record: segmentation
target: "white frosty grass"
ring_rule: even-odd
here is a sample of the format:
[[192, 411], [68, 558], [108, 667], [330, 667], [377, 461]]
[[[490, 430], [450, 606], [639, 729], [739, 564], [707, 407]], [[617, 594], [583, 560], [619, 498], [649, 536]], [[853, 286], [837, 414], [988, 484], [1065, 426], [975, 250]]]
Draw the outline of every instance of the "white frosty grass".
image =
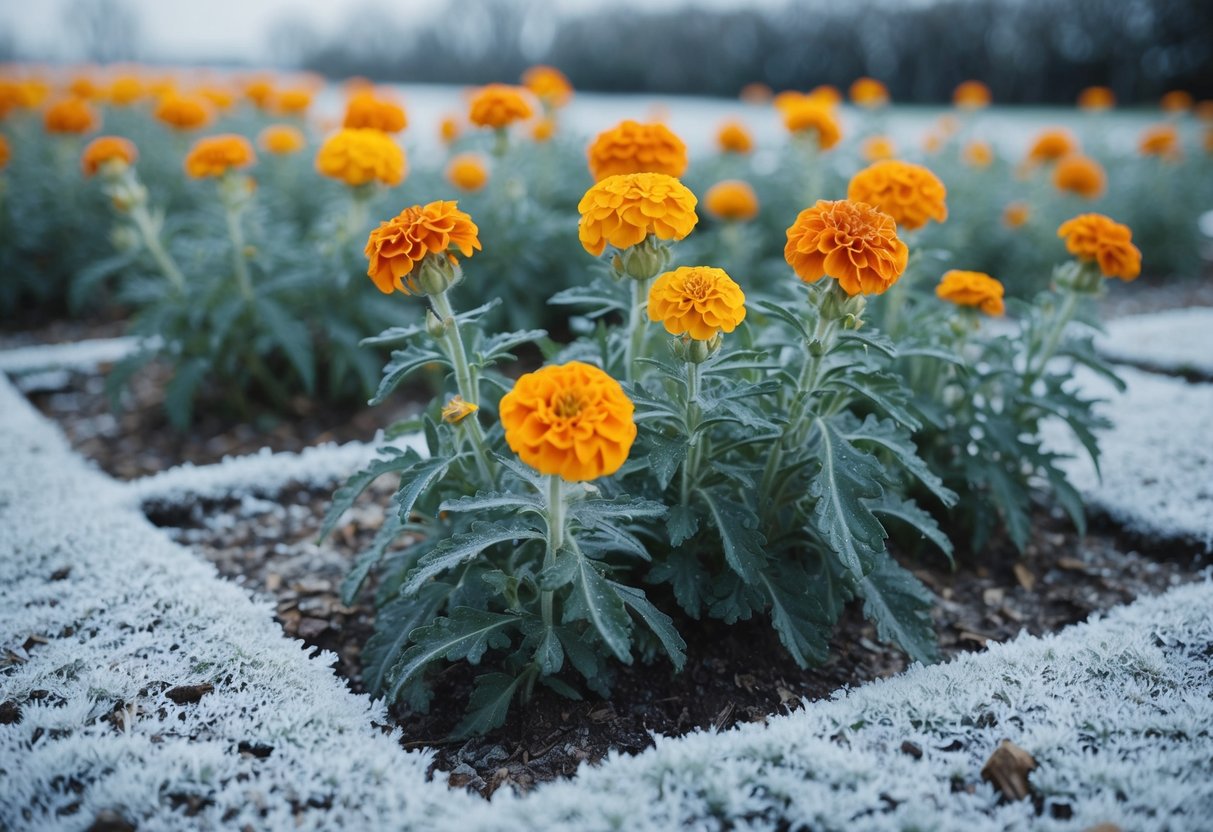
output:
[[118, 337], [116, 338], [85, 340], [70, 343], [35, 345], [0, 351], [0, 372], [13, 376], [53, 370], [65, 370], [88, 373], [103, 365], [117, 362], [136, 352], [141, 346], [141, 339], [134, 337]]
[[1099, 351], [1112, 360], [1135, 364], [1148, 368], [1171, 372], [1193, 372], [1206, 376], [1213, 376], [1213, 308], [1189, 308], [1144, 315], [1128, 316], [1110, 321], [1105, 326], [1106, 334], [1098, 337], [1096, 344]]
[[[350, 693], [329, 668], [333, 655], [314, 656], [282, 634], [271, 611], [145, 521], [125, 489], [73, 455], [62, 436], [0, 378], [0, 653], [0, 700], [21, 706], [21, 721], [0, 727], [0, 829], [81, 830], [107, 809], [144, 829], [351, 829], [520, 830], [821, 829], [1083, 829], [1106, 820], [1127, 829], [1201, 829], [1213, 808], [1213, 582], [1191, 585], [1044, 639], [1025, 637], [940, 667], [920, 668], [760, 725], [664, 740], [637, 758], [618, 757], [521, 798], [502, 792], [490, 803], [424, 779], [430, 754], [403, 750], [382, 706]], [[1030, 801], [1003, 805], [978, 775], [983, 762], [1003, 737], [1029, 750], [1042, 764], [1030, 780], [1045, 804], [1040, 816]], [[213, 683], [197, 704], [176, 704], [164, 694], [175, 685]], [[905, 740], [923, 749], [921, 760], [900, 751]]]
[[1190, 538], [1213, 550], [1213, 408], [1213, 384], [1195, 384], [1130, 368], [1117, 369], [1128, 388], [1120, 395], [1106, 379], [1080, 368], [1074, 379], [1086, 393], [1108, 400], [1100, 407], [1115, 425], [1100, 436], [1100, 477], [1070, 433], [1056, 421], [1045, 424], [1046, 445], [1075, 455], [1065, 466], [1071, 479], [1090, 504], [1103, 510], [1128, 529], [1148, 536]]

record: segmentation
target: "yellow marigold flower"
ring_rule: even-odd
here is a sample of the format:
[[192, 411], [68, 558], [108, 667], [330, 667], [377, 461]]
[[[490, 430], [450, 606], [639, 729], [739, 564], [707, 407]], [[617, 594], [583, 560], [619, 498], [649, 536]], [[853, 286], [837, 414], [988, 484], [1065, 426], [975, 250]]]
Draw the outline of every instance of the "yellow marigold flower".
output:
[[985, 273], [960, 270], [950, 270], [944, 274], [935, 291], [937, 297], [960, 306], [974, 307], [988, 315], [998, 317], [1005, 313], [1003, 284]]
[[695, 340], [708, 341], [721, 332], [730, 333], [745, 319], [744, 294], [739, 285], [722, 269], [703, 266], [679, 267], [660, 275], [651, 286], [648, 298], [647, 310], [650, 321], [661, 322], [668, 333], [677, 336], [686, 335]]
[[520, 88], [502, 84], [490, 84], [479, 89], [474, 95], [470, 103], [469, 116], [470, 121], [477, 126], [498, 129], [504, 129], [515, 122], [529, 119], [534, 111]]
[[1193, 96], [1188, 92], [1181, 90], [1172, 90], [1163, 95], [1160, 101], [1160, 108], [1167, 112], [1174, 113], [1185, 112], [1193, 108], [1194, 101]]
[[425, 294], [416, 280], [415, 269], [427, 256], [442, 257], [454, 264], [458, 261], [450, 249], [455, 247], [465, 257], [471, 257], [481, 246], [478, 237], [478, 228], [469, 215], [459, 209], [456, 201], [435, 201], [423, 206], [411, 206], [392, 219], [381, 223], [369, 236], [365, 251], [369, 262], [368, 273], [378, 289], [386, 295], [398, 290], [406, 295]]
[[1111, 89], [1105, 86], [1090, 86], [1081, 91], [1077, 100], [1077, 106], [1081, 109], [1089, 111], [1101, 111], [1113, 108], [1116, 103], [1115, 95]]
[[963, 150], [962, 156], [965, 163], [973, 167], [984, 168], [992, 164], [994, 156], [992, 147], [988, 142], [975, 140], [968, 143]]
[[1157, 156], [1170, 159], [1178, 158], [1181, 154], [1180, 142], [1178, 131], [1174, 124], [1168, 123], [1163, 123], [1148, 127], [1141, 135], [1139, 143], [1139, 151], [1142, 155], [1151, 156]]
[[831, 107], [835, 107], [842, 103], [842, 96], [838, 89], [832, 85], [828, 84], [824, 84], [816, 87], [807, 94], [808, 98], [817, 102], [823, 103]]
[[1030, 206], [1026, 202], [1016, 201], [1006, 205], [1003, 212], [1002, 221], [1005, 226], [1012, 229], [1018, 228], [1026, 224], [1030, 218], [1031, 214]]
[[134, 163], [138, 156], [138, 152], [134, 143], [125, 138], [114, 136], [102, 136], [91, 141], [85, 148], [81, 157], [81, 167], [86, 178], [95, 175], [102, 166], [111, 163], [119, 164], [124, 168]]
[[888, 215], [865, 203], [848, 200], [831, 201], [819, 200], [815, 205], [801, 212], [788, 231], [784, 257], [803, 282], [813, 283], [826, 276], [834, 278], [848, 294], [882, 294], [896, 282], [904, 271], [908, 260], [908, 248], [897, 235], [896, 222]]
[[855, 105], [867, 108], [876, 108], [886, 105], [889, 101], [889, 95], [886, 86], [878, 80], [867, 77], [861, 77], [852, 83], [849, 90], [850, 99]]
[[391, 186], [399, 184], [407, 172], [404, 152], [389, 135], [379, 130], [364, 128], [344, 128], [325, 140], [318, 152], [315, 162], [316, 169], [323, 175], [340, 180], [352, 187], [375, 181]]
[[243, 90], [245, 97], [259, 109], [267, 109], [275, 96], [275, 86], [272, 78], [265, 76], [258, 76], [250, 79], [246, 82]]
[[573, 88], [567, 77], [560, 71], [554, 67], [539, 65], [530, 68], [523, 73], [522, 84], [548, 108], [560, 108], [566, 106], [572, 98]]
[[184, 131], [196, 130], [209, 124], [213, 117], [212, 108], [206, 100], [197, 96], [171, 94], [162, 98], [157, 105], [154, 112], [155, 117], [164, 124], [177, 130]]
[[587, 153], [589, 169], [596, 182], [615, 175], [647, 172], [664, 174], [673, 177], [681, 176], [688, 164], [686, 148], [682, 140], [663, 124], [654, 122], [645, 124], [626, 119], [614, 127], [600, 133], [589, 147]]
[[651, 234], [662, 240], [681, 240], [693, 230], [698, 220], [695, 210], [697, 203], [695, 195], [674, 177], [658, 173], [635, 173], [612, 176], [601, 180], [588, 190], [577, 207], [580, 213], [579, 238], [584, 248], [594, 256], [601, 255], [608, 243], [621, 250], [637, 245]]
[[107, 90], [106, 99], [115, 106], [128, 106], [137, 102], [145, 96], [146, 92], [145, 85], [138, 77], [128, 75], [115, 78]]
[[313, 95], [312, 91], [305, 87], [296, 87], [276, 92], [271, 99], [272, 107], [276, 112], [286, 115], [302, 115], [309, 109], [312, 103]]
[[762, 104], [771, 101], [773, 97], [773, 91], [767, 84], [759, 82], [752, 82], [745, 85], [740, 92], [740, 100], [748, 104]]
[[277, 124], [268, 126], [261, 131], [258, 137], [258, 145], [267, 152], [276, 155], [287, 155], [295, 153], [303, 149], [306, 145], [306, 139], [302, 131], [293, 125], [285, 124]]
[[893, 158], [897, 155], [896, 146], [888, 136], [878, 135], [869, 137], [862, 142], [861, 149], [861, 155], [867, 162], [875, 162]]
[[934, 155], [938, 153], [943, 147], [945, 139], [937, 133], [929, 133], [924, 136], [923, 143], [923, 149], [927, 154]]
[[46, 132], [56, 134], [83, 134], [96, 129], [99, 125], [99, 117], [93, 108], [84, 99], [74, 97], [61, 100], [49, 106], [44, 113], [44, 127]]
[[784, 113], [791, 106], [797, 102], [803, 100], [807, 97], [806, 94], [796, 90], [784, 90], [773, 96], [772, 104], [779, 112]]
[[830, 106], [817, 99], [803, 97], [790, 103], [783, 109], [783, 118], [786, 129], [795, 134], [815, 134], [818, 149], [827, 150], [836, 145], [841, 138], [841, 127]]
[[222, 87], [214, 86], [206, 86], [198, 89], [197, 94], [218, 110], [223, 111], [229, 109], [235, 102], [236, 95], [230, 90]]
[[1029, 148], [1028, 159], [1030, 163], [1050, 162], [1055, 161], [1067, 155], [1078, 152], [1078, 144], [1072, 134], [1062, 129], [1050, 129], [1040, 133]]
[[75, 97], [90, 100], [100, 98], [103, 91], [94, 78], [88, 75], [80, 75], [75, 77], [70, 81], [67, 89], [70, 94]]
[[717, 134], [717, 143], [721, 151], [742, 154], [750, 153], [753, 148], [753, 140], [749, 130], [744, 124], [736, 120], [730, 120], [723, 123], [720, 127]]
[[945, 186], [931, 171], [920, 165], [894, 160], [885, 160], [874, 164], [855, 174], [848, 186], [847, 197], [850, 201], [867, 203], [893, 218], [898, 225], [910, 230], [921, 228], [929, 221], [944, 222], [948, 216]]
[[32, 109], [40, 105], [50, 92], [46, 84], [36, 79], [11, 80], [0, 77], [0, 118], [4, 117], [12, 110], [17, 108]]
[[458, 139], [461, 132], [460, 121], [454, 116], [448, 115], [441, 120], [439, 129], [440, 137], [443, 143], [449, 145]]
[[441, 417], [443, 421], [449, 424], [457, 424], [462, 421], [468, 416], [478, 411], [479, 407], [477, 404], [466, 401], [460, 396], [456, 395], [441, 409]]
[[1100, 214], [1089, 213], [1077, 216], [1063, 223], [1058, 230], [1058, 236], [1064, 239], [1068, 251], [1080, 261], [1095, 263], [1106, 278], [1118, 277], [1126, 281], [1133, 281], [1141, 272], [1141, 251], [1131, 242], [1132, 234], [1128, 227]]
[[555, 119], [550, 117], [544, 117], [535, 121], [531, 128], [531, 137], [535, 142], [542, 143], [549, 141], [555, 134], [557, 125]]
[[446, 170], [446, 175], [449, 182], [459, 188], [466, 191], [477, 191], [484, 187], [488, 180], [488, 169], [481, 157], [474, 153], [459, 154], [452, 159]]
[[955, 89], [953, 95], [953, 102], [955, 106], [964, 109], [981, 109], [989, 106], [992, 99], [991, 93], [987, 85], [979, 81], [971, 80], [960, 83]]
[[403, 107], [392, 101], [376, 97], [373, 91], [360, 91], [351, 96], [347, 104], [343, 122], [345, 128], [367, 128], [380, 130], [387, 133], [399, 133], [407, 127], [407, 117]]
[[499, 412], [507, 443], [522, 461], [544, 475], [554, 475], [573, 482], [592, 480], [615, 473], [626, 461], [637, 432], [633, 418], [634, 406], [617, 381], [599, 368], [574, 360], [563, 365], [552, 365], [522, 376], [500, 401]]
[[184, 165], [187, 175], [193, 178], [221, 177], [234, 169], [248, 167], [257, 160], [252, 144], [245, 137], [235, 134], [221, 134], [201, 138], [196, 141], [185, 158]]
[[1087, 199], [1096, 199], [1104, 193], [1106, 186], [1106, 177], [1103, 167], [1091, 158], [1076, 153], [1064, 157], [1058, 162], [1053, 172], [1052, 182], [1058, 190], [1076, 194]]
[[747, 182], [739, 180], [724, 180], [713, 185], [704, 195], [704, 207], [708, 214], [720, 220], [739, 222], [752, 220], [759, 212], [759, 203], [755, 191]]
[[2, 134], [0, 134], [0, 170], [3, 170], [7, 165], [11, 157], [11, 150], [7, 138]]

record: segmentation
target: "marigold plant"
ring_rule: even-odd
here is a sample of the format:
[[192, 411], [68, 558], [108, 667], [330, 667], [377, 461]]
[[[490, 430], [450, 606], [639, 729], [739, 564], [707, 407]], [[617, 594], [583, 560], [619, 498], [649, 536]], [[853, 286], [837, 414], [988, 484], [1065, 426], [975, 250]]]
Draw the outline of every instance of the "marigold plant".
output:
[[325, 140], [318, 152], [315, 162], [316, 168], [321, 174], [341, 181], [350, 186], [354, 187], [376, 182], [389, 186], [397, 185], [404, 179], [407, 169], [404, 151], [389, 135], [380, 130], [365, 128], [344, 128]]
[[[458, 263], [451, 249], [457, 249], [464, 258], [470, 257], [481, 247], [478, 236], [479, 230], [469, 215], [459, 209], [455, 201], [436, 201], [422, 206], [418, 205], [407, 208], [395, 217], [382, 223], [371, 233], [364, 250], [369, 261], [368, 275], [380, 291], [387, 294], [397, 291], [407, 294], [436, 294], [446, 290], [454, 280], [449, 267]], [[421, 267], [428, 261], [432, 266], [428, 273]]]
[[472, 97], [469, 107], [469, 120], [477, 126], [498, 129], [503, 129], [517, 122], [529, 119], [533, 114], [533, 109], [523, 91], [516, 87], [502, 84], [491, 84], [479, 89]]
[[313, 93], [311, 89], [304, 87], [294, 87], [274, 91], [269, 101], [269, 107], [276, 113], [287, 116], [298, 116], [306, 114], [313, 101]]
[[1089, 157], [1075, 153], [1059, 159], [1052, 174], [1052, 183], [1059, 191], [1073, 193], [1086, 199], [1097, 199], [1106, 191], [1106, 175], [1101, 165]]
[[147, 93], [145, 85], [140, 78], [130, 75], [116, 77], [110, 84], [105, 95], [106, 100], [114, 106], [123, 107], [129, 106], [142, 100]]
[[572, 100], [573, 88], [568, 78], [556, 68], [543, 65], [537, 65], [526, 70], [522, 76], [522, 83], [541, 103], [547, 110], [563, 108]]
[[292, 155], [306, 148], [307, 141], [302, 131], [293, 125], [285, 124], [275, 124], [266, 127], [259, 133], [257, 143], [265, 152], [278, 156]]
[[160, 99], [154, 111], [155, 116], [162, 124], [179, 131], [191, 131], [200, 129], [210, 124], [213, 119], [213, 110], [209, 102], [199, 96], [172, 94]]
[[99, 116], [86, 100], [76, 97], [69, 97], [56, 102], [47, 107], [42, 120], [47, 133], [56, 134], [77, 135], [91, 132], [99, 127], [100, 121]]
[[834, 278], [848, 295], [883, 293], [893, 285], [905, 270], [908, 259], [908, 248], [897, 235], [897, 225], [892, 217], [865, 203], [848, 200], [831, 201], [819, 200], [815, 205], [801, 212], [787, 232], [785, 258], [802, 281], [812, 284], [826, 276]]
[[1160, 106], [1163, 111], [1170, 113], [1182, 113], [1191, 110], [1194, 104], [1194, 100], [1192, 95], [1186, 91], [1182, 90], [1172, 90], [1164, 94], [1160, 100]]
[[536, 120], [532, 125], [531, 130], [531, 136], [532, 140], [538, 143], [544, 143], [551, 140], [555, 134], [557, 129], [557, 123], [554, 117], [547, 116]]
[[969, 80], [958, 85], [953, 92], [953, 104], [962, 109], [972, 110], [985, 108], [990, 105], [992, 97], [989, 87], [981, 81]]
[[1012, 229], [1016, 229], [1025, 225], [1031, 217], [1031, 209], [1028, 203], [1021, 201], [1016, 201], [1007, 204], [1004, 208], [1002, 216], [1002, 221], [1005, 226]]
[[585, 250], [596, 256], [602, 254], [608, 244], [618, 249], [626, 249], [637, 245], [651, 235], [661, 240], [679, 240], [688, 235], [698, 222], [696, 196], [674, 177], [659, 173], [634, 173], [607, 177], [589, 189], [578, 204], [580, 215], [579, 238]]
[[1004, 294], [1004, 287], [1001, 282], [985, 273], [961, 270], [949, 270], [943, 276], [935, 291], [936, 297], [962, 307], [973, 307], [988, 315], [998, 317], [1005, 313]]
[[894, 219], [898, 226], [911, 230], [921, 228], [930, 221], [943, 222], [947, 219], [946, 189], [941, 180], [923, 166], [895, 160], [885, 160], [874, 164], [857, 173], [850, 181], [847, 191], [848, 201], [870, 204]]
[[675, 177], [681, 176], [688, 164], [686, 147], [680, 138], [661, 123], [642, 123], [627, 119], [614, 127], [600, 133], [587, 149], [587, 156], [590, 173], [597, 182], [612, 176], [637, 173], [655, 173]]
[[849, 89], [849, 95], [852, 102], [858, 106], [866, 108], [876, 108], [881, 107], [889, 103], [890, 98], [887, 88], [881, 81], [868, 77], [861, 77], [853, 82]]
[[101, 136], [91, 141], [85, 148], [81, 157], [81, 168], [86, 177], [94, 176], [104, 166], [109, 165], [117, 171], [135, 163], [139, 153], [133, 142], [126, 138], [114, 136]]
[[705, 210], [711, 217], [729, 222], [746, 222], [755, 218], [759, 211], [759, 203], [757, 195], [750, 184], [741, 180], [724, 180], [713, 185], [704, 195], [703, 204]]
[[198, 139], [189, 150], [184, 161], [185, 172], [192, 178], [210, 178], [223, 176], [230, 171], [251, 166], [257, 159], [252, 145], [245, 137], [235, 134], [223, 134]]
[[1139, 139], [1138, 148], [1141, 155], [1152, 156], [1173, 160], [1178, 158], [1182, 155], [1178, 130], [1173, 124], [1165, 123], [1150, 126], [1143, 131]]
[[801, 98], [788, 104], [783, 113], [784, 124], [788, 131], [796, 135], [813, 136], [818, 150], [827, 150], [837, 145], [841, 138], [841, 127], [832, 109], [821, 101], [809, 98]]
[[1114, 93], [1110, 88], [1103, 86], [1092, 86], [1083, 89], [1080, 93], [1077, 100], [1077, 106], [1081, 109], [1089, 111], [1102, 111], [1114, 108], [1116, 104], [1116, 98]]
[[1070, 132], [1062, 129], [1049, 129], [1039, 134], [1033, 141], [1029, 148], [1027, 156], [1029, 163], [1036, 163], [1053, 162], [1065, 156], [1078, 152], [1078, 142]]
[[361, 128], [374, 129], [393, 134], [404, 130], [408, 123], [404, 108], [397, 103], [378, 96], [372, 91], [364, 91], [353, 94], [347, 103], [342, 125], [347, 128]]
[[1058, 236], [1064, 239], [1067, 250], [1081, 262], [1095, 264], [1104, 277], [1121, 279], [1128, 282], [1137, 278], [1141, 271], [1141, 252], [1132, 242], [1132, 232], [1128, 227], [1102, 214], [1086, 213], [1075, 217], [1061, 224], [1058, 230]]
[[476, 191], [482, 189], [488, 181], [489, 175], [486, 163], [479, 155], [472, 153], [466, 153], [455, 156], [448, 165], [446, 169], [446, 176], [449, 182], [458, 188], [465, 191]]
[[744, 123], [736, 120], [729, 120], [721, 124], [717, 132], [717, 145], [722, 152], [744, 154], [750, 153], [753, 148], [753, 139], [751, 133]]

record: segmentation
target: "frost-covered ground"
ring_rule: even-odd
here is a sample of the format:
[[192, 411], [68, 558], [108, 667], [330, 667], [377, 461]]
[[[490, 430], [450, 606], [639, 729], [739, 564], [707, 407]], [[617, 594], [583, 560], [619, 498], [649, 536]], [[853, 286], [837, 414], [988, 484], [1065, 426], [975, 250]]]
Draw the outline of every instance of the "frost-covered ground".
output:
[[1111, 359], [1166, 372], [1190, 373], [1213, 379], [1213, 308], [1189, 308], [1143, 315], [1132, 315], [1110, 321], [1105, 327], [1106, 333], [1097, 339], [1097, 349]]

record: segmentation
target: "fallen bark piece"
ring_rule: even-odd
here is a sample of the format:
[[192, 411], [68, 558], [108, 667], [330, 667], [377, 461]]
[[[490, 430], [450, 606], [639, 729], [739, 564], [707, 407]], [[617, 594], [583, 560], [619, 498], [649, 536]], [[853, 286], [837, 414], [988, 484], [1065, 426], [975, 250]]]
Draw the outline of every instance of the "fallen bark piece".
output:
[[1016, 801], [1026, 798], [1029, 792], [1027, 774], [1037, 767], [1035, 759], [1026, 751], [1008, 740], [1003, 740], [987, 761], [981, 771], [981, 778], [990, 783], [1008, 800]]
[[202, 696], [213, 691], [214, 685], [207, 683], [202, 684], [177, 686], [166, 691], [165, 696], [177, 704], [185, 704], [196, 703], [200, 700]]

